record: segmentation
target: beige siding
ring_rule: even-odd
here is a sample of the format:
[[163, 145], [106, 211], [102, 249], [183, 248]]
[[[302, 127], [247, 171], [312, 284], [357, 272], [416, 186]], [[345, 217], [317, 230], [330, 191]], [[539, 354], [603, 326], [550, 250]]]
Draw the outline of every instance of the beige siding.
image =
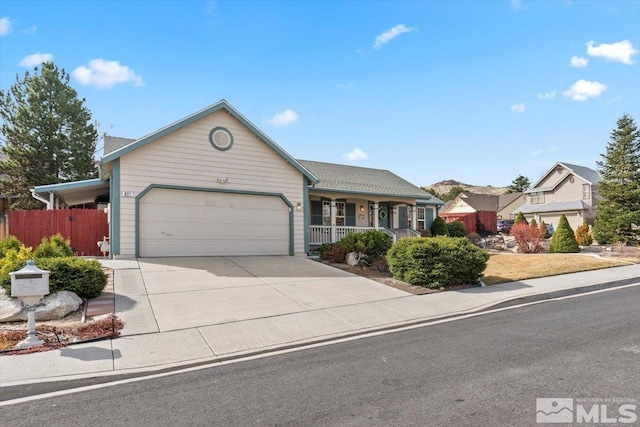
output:
[[518, 212], [521, 207], [527, 200], [528, 195], [523, 194], [517, 199], [512, 202], [506, 206], [498, 212], [498, 219], [514, 219]]
[[[137, 195], [151, 184], [161, 184], [188, 187], [280, 193], [284, 195], [293, 206], [303, 201], [303, 175], [232, 116], [221, 110], [201, 119], [122, 156], [120, 161], [121, 179], [121, 191], [130, 191]], [[121, 257], [133, 256], [135, 252], [135, 198], [121, 198]], [[209, 131], [216, 126], [226, 127], [234, 136], [233, 147], [227, 151], [216, 150], [209, 142]], [[295, 254], [304, 254], [304, 237], [303, 212], [294, 211]], [[219, 183], [218, 178], [226, 178], [226, 183]]]
[[[559, 165], [558, 165], [550, 172], [549, 172], [547, 176], [543, 178], [541, 182], [537, 184], [536, 188], [542, 188], [553, 187], [559, 182], [567, 178], [568, 174], [570, 173], [569, 170]], [[561, 173], [556, 172], [558, 167], [562, 169]]]
[[449, 208], [446, 212], [447, 213], [472, 213], [476, 212], [476, 210], [465, 202], [465, 201], [461, 199], [457, 199]]
[[[590, 205], [591, 203], [591, 199], [582, 199], [582, 185], [587, 183], [580, 178], [576, 177], [572, 175], [568, 177], [557, 186], [555, 190], [555, 201], [559, 202], [581, 200], [586, 203]], [[574, 178], [572, 184], [571, 179], [572, 176]]]

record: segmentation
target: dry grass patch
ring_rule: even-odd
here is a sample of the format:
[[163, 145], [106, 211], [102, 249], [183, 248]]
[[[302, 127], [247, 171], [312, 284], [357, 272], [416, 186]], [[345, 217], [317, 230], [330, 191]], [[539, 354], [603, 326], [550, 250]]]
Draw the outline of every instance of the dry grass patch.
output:
[[571, 254], [492, 254], [487, 264], [487, 268], [484, 272], [483, 282], [489, 285], [514, 281], [551, 276], [555, 275], [600, 269], [626, 265], [630, 262], [613, 259], [608, 259], [585, 255]]

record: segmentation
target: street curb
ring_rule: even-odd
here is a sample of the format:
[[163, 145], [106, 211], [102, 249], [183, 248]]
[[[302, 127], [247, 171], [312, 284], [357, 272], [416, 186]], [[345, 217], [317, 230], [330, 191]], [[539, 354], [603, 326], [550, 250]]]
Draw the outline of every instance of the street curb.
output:
[[103, 384], [140, 377], [165, 374], [186, 369], [230, 362], [296, 349], [300, 349], [353, 338], [360, 336], [393, 331], [422, 325], [426, 326], [431, 323], [470, 314], [480, 314], [487, 311], [513, 306], [602, 290], [615, 288], [636, 283], [640, 280], [639, 277], [567, 289], [518, 297], [440, 316], [413, 320], [364, 329], [333, 336], [328, 336], [256, 350], [252, 350], [224, 356], [203, 358], [198, 362], [189, 361], [137, 368], [132, 368], [127, 372], [107, 371], [97, 372], [67, 379], [67, 376], [46, 378], [41, 381], [33, 380], [13, 383], [7, 386], [2, 386], [3, 393], [0, 402], [84, 386]]

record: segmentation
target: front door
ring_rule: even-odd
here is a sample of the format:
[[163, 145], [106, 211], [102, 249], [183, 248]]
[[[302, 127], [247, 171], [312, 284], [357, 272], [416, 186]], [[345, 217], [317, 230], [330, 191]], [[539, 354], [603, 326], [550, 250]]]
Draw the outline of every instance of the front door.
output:
[[409, 228], [408, 210], [407, 206], [399, 206], [398, 209], [398, 224], [400, 229], [404, 229]]
[[379, 204], [378, 221], [379, 228], [380, 227], [389, 228], [389, 205], [387, 204]]

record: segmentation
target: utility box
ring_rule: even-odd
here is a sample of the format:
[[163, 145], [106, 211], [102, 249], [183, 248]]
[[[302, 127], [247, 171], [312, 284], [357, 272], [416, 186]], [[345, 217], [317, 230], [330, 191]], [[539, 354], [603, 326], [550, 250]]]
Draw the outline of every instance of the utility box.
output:
[[49, 294], [49, 271], [39, 269], [31, 259], [23, 269], [9, 273], [11, 278], [11, 296], [20, 298], [27, 304], [35, 304], [45, 295]]

